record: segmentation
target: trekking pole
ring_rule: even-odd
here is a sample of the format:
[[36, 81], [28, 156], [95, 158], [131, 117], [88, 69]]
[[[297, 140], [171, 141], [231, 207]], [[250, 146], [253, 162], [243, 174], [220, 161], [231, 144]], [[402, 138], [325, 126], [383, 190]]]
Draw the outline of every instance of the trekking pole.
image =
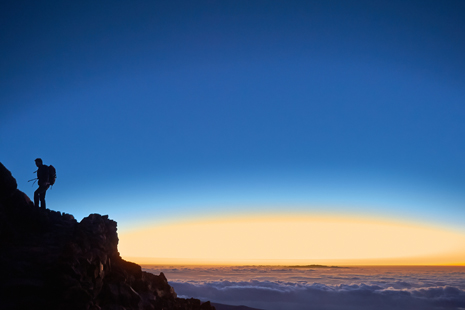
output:
[[35, 178], [27, 181], [29, 182], [34, 181], [34, 183], [30, 186], [33, 186], [38, 179], [39, 178]]

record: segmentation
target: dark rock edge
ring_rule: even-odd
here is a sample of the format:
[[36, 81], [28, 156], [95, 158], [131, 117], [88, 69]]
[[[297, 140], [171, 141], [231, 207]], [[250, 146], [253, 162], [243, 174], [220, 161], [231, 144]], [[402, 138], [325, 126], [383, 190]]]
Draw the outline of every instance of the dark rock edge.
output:
[[78, 222], [69, 214], [36, 208], [26, 194], [17, 189], [16, 181], [8, 169], [0, 162], [0, 309], [90, 309], [118, 310], [133, 309], [178, 310], [216, 310], [208, 301], [203, 303], [197, 299], [178, 299], [174, 290], [169, 284], [164, 274], [156, 275], [143, 271], [139, 265], [123, 260], [118, 251], [117, 223], [106, 216], [92, 214]]

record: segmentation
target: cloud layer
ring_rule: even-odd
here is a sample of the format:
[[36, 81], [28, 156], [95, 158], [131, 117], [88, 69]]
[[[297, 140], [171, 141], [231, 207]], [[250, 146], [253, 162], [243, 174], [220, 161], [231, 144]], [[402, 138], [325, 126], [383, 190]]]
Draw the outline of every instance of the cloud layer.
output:
[[155, 273], [163, 271], [178, 294], [184, 297], [193, 297], [214, 302], [233, 305], [241, 305], [268, 310], [343, 310], [390, 310], [394, 309], [423, 310], [461, 310], [465, 309], [465, 267], [365, 267], [308, 269], [281, 267], [260, 267], [256, 266], [240, 267], [181, 267], [146, 268], [146, 270]]
[[407, 309], [411, 310], [442, 309], [465, 309], [465, 290], [450, 286], [442, 286], [426, 288], [412, 288], [411, 284], [404, 282], [395, 282], [386, 286], [359, 284], [361, 285], [349, 285], [343, 284], [335, 286], [316, 283], [312, 284], [286, 283], [253, 280], [245, 282], [239, 282], [221, 281], [197, 283], [187, 282], [179, 282], [171, 283], [178, 293], [188, 297], [192, 296], [211, 301], [237, 305], [246, 305], [268, 310], [278, 310], [285, 309], [289, 310], [320, 309], [342, 309], [346, 310], [359, 309]]

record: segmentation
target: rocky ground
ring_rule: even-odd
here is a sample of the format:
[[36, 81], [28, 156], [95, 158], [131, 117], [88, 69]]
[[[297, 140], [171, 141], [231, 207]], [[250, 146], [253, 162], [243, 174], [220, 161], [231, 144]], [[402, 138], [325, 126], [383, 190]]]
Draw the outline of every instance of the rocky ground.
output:
[[69, 214], [35, 208], [29, 197], [18, 189], [16, 181], [9, 171], [0, 162], [0, 309], [97, 309], [120, 310], [126, 309], [189, 310], [215, 310], [209, 301], [203, 303], [197, 299], [179, 299], [163, 273], [156, 275], [142, 271], [140, 266], [122, 259], [118, 251], [117, 223], [106, 216], [92, 214], [78, 222]]

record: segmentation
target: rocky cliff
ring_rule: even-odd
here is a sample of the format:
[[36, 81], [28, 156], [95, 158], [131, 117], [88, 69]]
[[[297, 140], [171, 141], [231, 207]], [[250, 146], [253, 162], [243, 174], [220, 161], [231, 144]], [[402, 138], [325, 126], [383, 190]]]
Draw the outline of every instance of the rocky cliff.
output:
[[69, 214], [35, 208], [29, 197], [18, 189], [16, 181], [9, 171], [0, 162], [0, 309], [102, 309], [121, 310], [125, 309], [196, 310], [212, 310], [216, 309], [208, 302], [202, 303], [196, 299], [179, 299], [162, 272], [158, 276], [142, 271], [140, 265], [121, 259], [118, 249], [117, 223], [106, 216], [92, 214], [78, 222]]

